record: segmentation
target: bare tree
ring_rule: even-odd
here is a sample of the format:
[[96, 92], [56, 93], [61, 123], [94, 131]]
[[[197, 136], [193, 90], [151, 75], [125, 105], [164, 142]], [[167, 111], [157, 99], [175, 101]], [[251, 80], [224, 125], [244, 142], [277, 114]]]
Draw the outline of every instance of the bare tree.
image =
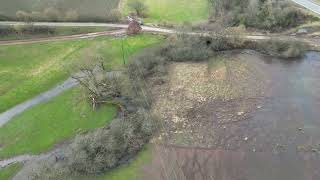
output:
[[145, 11], [147, 10], [147, 6], [142, 2], [137, 0], [135, 0], [129, 3], [129, 7], [133, 10], [134, 10], [137, 16], [142, 17], [145, 15]]
[[92, 107], [94, 110], [102, 104], [108, 103], [109, 104], [113, 104], [123, 109], [122, 103], [119, 100], [121, 96], [122, 85], [123, 81], [121, 79], [121, 72], [107, 72], [102, 61], [92, 68], [80, 68], [81, 72], [72, 77], [77, 80], [81, 86], [85, 89], [86, 93], [86, 97], [91, 101]]

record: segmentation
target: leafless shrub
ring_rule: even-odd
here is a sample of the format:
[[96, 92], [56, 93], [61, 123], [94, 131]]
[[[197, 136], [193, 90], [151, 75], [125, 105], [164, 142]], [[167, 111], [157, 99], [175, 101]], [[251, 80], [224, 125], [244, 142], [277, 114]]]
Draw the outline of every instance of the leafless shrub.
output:
[[91, 68], [81, 68], [81, 72], [73, 77], [79, 82], [86, 92], [87, 96], [91, 103], [94, 110], [101, 105], [106, 103], [111, 104], [117, 105], [119, 108], [123, 108], [121, 103], [117, 100], [122, 96], [122, 92], [125, 81], [123, 76], [121, 76], [120, 72], [107, 72], [102, 61], [101, 60], [98, 64]]
[[141, 1], [139, 0], [133, 0], [129, 2], [128, 5], [131, 9], [132, 10], [136, 13], [137, 16], [142, 17], [146, 17], [147, 6]]
[[304, 55], [306, 51], [307, 47], [307, 45], [301, 42], [291, 41], [284, 41], [273, 39], [270, 40], [254, 43], [255, 45], [254, 49], [265, 54], [276, 57], [288, 59], [300, 57]]

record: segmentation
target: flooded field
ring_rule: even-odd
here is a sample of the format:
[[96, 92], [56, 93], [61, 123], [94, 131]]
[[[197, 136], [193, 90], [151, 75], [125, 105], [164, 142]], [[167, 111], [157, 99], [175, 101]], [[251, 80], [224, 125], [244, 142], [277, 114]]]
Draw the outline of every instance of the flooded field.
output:
[[170, 65], [169, 70], [168, 81], [165, 85], [157, 86], [154, 90], [156, 99], [154, 110], [163, 120], [163, 130], [154, 142], [165, 144], [165, 146], [154, 146], [154, 158], [151, 164], [145, 168], [149, 170], [146, 179], [153, 177], [159, 177], [159, 179], [195, 179], [230, 180], [320, 180], [320, 53], [312, 52], [307, 53], [302, 59], [287, 61], [263, 56], [253, 51], [229, 52], [203, 63], [175, 63]]

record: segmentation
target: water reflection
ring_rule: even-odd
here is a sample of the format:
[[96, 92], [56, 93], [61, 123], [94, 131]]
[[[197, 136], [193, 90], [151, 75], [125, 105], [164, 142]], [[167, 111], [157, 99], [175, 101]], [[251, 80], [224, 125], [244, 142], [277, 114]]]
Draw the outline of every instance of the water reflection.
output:
[[[320, 178], [319, 165], [320, 165], [318, 159], [312, 155], [298, 156], [292, 156], [288, 154], [281, 154], [275, 155], [271, 153], [236, 151], [230, 151], [218, 149], [217, 150], [196, 148], [170, 147], [158, 147], [154, 152], [155, 157], [151, 166], [144, 167], [145, 173], [144, 179], [166, 179], [199, 180], [317, 180]], [[165, 162], [164, 164], [160, 162]]]

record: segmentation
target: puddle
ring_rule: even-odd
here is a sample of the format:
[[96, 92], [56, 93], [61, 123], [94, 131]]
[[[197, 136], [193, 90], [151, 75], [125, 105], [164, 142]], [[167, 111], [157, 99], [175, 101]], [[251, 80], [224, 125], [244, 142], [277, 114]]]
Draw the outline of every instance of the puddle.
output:
[[320, 180], [320, 53], [314, 52], [308, 52], [303, 58], [292, 61], [286, 61], [262, 56], [252, 51], [243, 51], [224, 55], [229, 60], [222, 64], [208, 63], [220, 68], [212, 69], [208, 64], [182, 63], [173, 64], [170, 68], [170, 81], [166, 86], [158, 87], [158, 91], [155, 111], [162, 115], [167, 131], [161, 136], [168, 136], [167, 147], [158, 147], [154, 154], [154, 160], [147, 170], [160, 179], [199, 179], [224, 180]]

